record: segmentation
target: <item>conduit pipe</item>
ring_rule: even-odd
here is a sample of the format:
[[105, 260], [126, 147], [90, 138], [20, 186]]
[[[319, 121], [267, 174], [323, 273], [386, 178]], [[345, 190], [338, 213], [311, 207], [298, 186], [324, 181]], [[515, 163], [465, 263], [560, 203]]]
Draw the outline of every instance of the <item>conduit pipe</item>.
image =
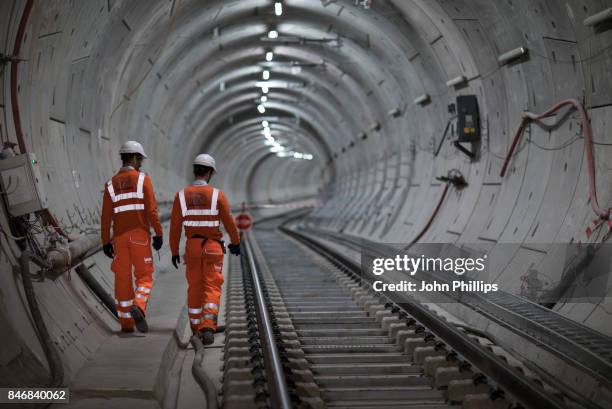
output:
[[75, 270], [78, 275], [83, 280], [99, 299], [114, 316], [118, 317], [114, 298], [106, 292], [106, 291], [99, 283], [84, 264], [80, 263]]
[[99, 234], [86, 234], [71, 242], [64, 248], [56, 248], [48, 250], [47, 259], [50, 265], [50, 270], [56, 274], [62, 273], [83, 261], [85, 259], [101, 250], [101, 242]]
[[63, 386], [64, 376], [63, 365], [59, 354], [52, 340], [45, 324], [37, 302], [32, 283], [30, 269], [30, 261], [34, 261], [32, 254], [29, 250], [24, 250], [19, 258], [19, 262], [24, 290], [32, 318], [34, 324], [42, 347], [48, 362], [49, 368], [51, 375], [51, 381], [48, 387], [57, 388]]
[[511, 145], [506, 157], [499, 176], [504, 178], [510, 161], [527, 124], [532, 121], [541, 123], [541, 119], [550, 115], [556, 112], [561, 108], [568, 105], [573, 106], [579, 113], [581, 122], [584, 141], [584, 148], [586, 152], [589, 183], [589, 197], [592, 208], [599, 218], [609, 221], [612, 208], [605, 209], [599, 206], [597, 196], [594, 159], [592, 148], [592, 135], [588, 116], [582, 104], [578, 101], [574, 99], [567, 99], [559, 102], [543, 113], [539, 114], [535, 114], [530, 112], [524, 112], [522, 120], [515, 134]]
[[[47, 260], [50, 266], [50, 270], [55, 274], [60, 274], [76, 266], [84, 260], [102, 250], [102, 245], [100, 235], [96, 233], [91, 235], [91, 233], [82, 236], [69, 243], [67, 247], [48, 250]], [[159, 218], [162, 223], [170, 219], [170, 213], [166, 213]]]
[[192, 367], [192, 374], [197, 382], [200, 386], [205, 396], [206, 404], [206, 409], [218, 409], [219, 407], [217, 399], [217, 391], [215, 385], [207, 374], [203, 367], [203, 362], [205, 351], [202, 341], [196, 336], [192, 336], [190, 341], [195, 351], [195, 355]]

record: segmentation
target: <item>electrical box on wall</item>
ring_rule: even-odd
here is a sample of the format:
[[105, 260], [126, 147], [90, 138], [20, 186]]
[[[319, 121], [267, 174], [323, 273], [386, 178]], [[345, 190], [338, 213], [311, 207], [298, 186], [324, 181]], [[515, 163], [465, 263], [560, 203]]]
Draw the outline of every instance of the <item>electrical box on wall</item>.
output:
[[461, 95], [456, 98], [457, 120], [458, 142], [475, 142], [479, 141], [481, 137], [479, 115], [477, 99], [475, 95]]
[[8, 202], [9, 212], [12, 216], [18, 216], [46, 209], [48, 206], [48, 199], [44, 190], [38, 162], [34, 154], [30, 153], [0, 160], [0, 183]]

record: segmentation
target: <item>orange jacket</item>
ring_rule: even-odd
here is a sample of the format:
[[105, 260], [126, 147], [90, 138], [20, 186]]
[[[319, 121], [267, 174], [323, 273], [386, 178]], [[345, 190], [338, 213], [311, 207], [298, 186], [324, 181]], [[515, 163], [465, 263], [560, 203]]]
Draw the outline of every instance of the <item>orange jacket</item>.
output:
[[[219, 227], [221, 221], [229, 235], [232, 244], [239, 244], [240, 238], [231, 213], [229, 203], [223, 192], [209, 185], [193, 185], [187, 187], [175, 195], [172, 211], [170, 231], [170, 248], [173, 255], [179, 255], [179, 244], [183, 226], [185, 226], [186, 237], [190, 238], [197, 234], [212, 239], [221, 239], [223, 235]], [[214, 200], [216, 190], [216, 204]]]
[[104, 187], [103, 202], [101, 220], [101, 234], [102, 244], [110, 243], [110, 231], [112, 222], [113, 232], [116, 236], [135, 229], [143, 229], [149, 232], [151, 224], [157, 236], [161, 236], [163, 232], [158, 213], [157, 205], [151, 180], [149, 176], [132, 168], [122, 168]]

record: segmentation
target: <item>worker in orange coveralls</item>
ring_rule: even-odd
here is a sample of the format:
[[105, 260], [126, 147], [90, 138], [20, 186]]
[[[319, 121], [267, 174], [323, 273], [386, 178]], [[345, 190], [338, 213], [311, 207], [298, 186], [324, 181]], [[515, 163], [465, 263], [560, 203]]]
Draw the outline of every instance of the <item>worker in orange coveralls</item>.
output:
[[187, 239], [184, 252], [188, 285], [187, 302], [191, 328], [194, 334], [200, 337], [205, 345], [213, 344], [219, 309], [223, 280], [222, 267], [225, 250], [219, 225], [222, 222], [232, 241], [228, 248], [233, 255], [240, 255], [240, 238], [231, 213], [229, 202], [222, 191], [209, 185], [210, 180], [216, 169], [214, 160], [210, 155], [202, 154], [196, 157], [193, 163], [195, 182], [177, 193], [174, 200], [172, 211], [170, 233], [170, 244], [173, 265], [177, 268], [180, 261], [179, 246], [183, 225]]
[[[148, 332], [148, 326], [145, 318], [147, 303], [152, 289], [154, 268], [151, 248], [150, 225], [154, 228], [153, 246], [157, 251], [163, 246], [162, 227], [159, 219], [155, 195], [150, 177], [140, 170], [143, 160], [147, 157], [141, 144], [134, 141], [126, 141], [119, 150], [123, 164], [122, 168], [105, 184], [101, 221], [101, 233], [104, 253], [113, 260], [110, 268], [115, 274], [115, 300], [122, 332], [133, 332], [135, 326], [141, 332]], [[110, 237], [111, 221], [114, 235], [112, 242]], [[135, 292], [132, 273], [135, 277], [136, 287]]]

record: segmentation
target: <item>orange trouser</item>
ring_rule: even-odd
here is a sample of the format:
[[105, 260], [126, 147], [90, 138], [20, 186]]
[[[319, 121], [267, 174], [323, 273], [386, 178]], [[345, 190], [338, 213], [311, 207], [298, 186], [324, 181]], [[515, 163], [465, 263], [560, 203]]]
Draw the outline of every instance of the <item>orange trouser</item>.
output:
[[188, 298], [187, 302], [191, 328], [193, 332], [206, 328], [216, 329], [220, 301], [222, 292], [221, 287], [224, 281], [222, 272], [223, 256], [223, 250], [220, 243], [212, 239], [191, 238], [187, 240], [185, 252], [186, 276], [188, 283]]
[[[153, 283], [152, 276], [154, 269], [149, 232], [141, 229], [135, 229], [114, 237], [113, 242], [115, 256], [111, 265], [111, 269], [115, 274], [115, 295], [117, 311], [122, 328], [134, 328], [134, 321], [131, 316], [130, 310], [134, 304], [145, 311]], [[134, 291], [133, 275], [135, 278], [136, 290]]]

